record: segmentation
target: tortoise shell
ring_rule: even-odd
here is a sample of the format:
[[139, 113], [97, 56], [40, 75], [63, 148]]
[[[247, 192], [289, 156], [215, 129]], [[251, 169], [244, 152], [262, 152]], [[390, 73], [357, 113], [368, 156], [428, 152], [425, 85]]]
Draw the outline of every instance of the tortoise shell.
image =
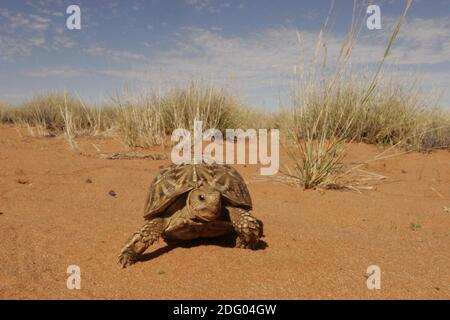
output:
[[221, 194], [231, 205], [250, 210], [252, 209], [252, 203], [250, 195], [245, 182], [237, 170], [228, 165], [216, 164], [188, 164], [172, 165], [162, 170], [154, 179], [151, 185], [145, 205], [144, 216], [148, 220], [159, 216], [173, 203], [181, 196], [193, 189], [206, 185], [220, 192]]

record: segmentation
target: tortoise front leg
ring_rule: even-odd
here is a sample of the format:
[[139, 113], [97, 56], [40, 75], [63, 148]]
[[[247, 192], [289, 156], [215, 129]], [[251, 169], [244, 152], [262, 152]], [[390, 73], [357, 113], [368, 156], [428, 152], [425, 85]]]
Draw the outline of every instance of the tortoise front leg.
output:
[[163, 218], [156, 218], [146, 222], [138, 232], [136, 232], [123, 248], [118, 258], [118, 263], [124, 268], [131, 265], [136, 262], [141, 254], [152, 244], [159, 239], [164, 229], [165, 224]]
[[234, 228], [238, 234], [238, 238], [236, 243], [236, 247], [254, 249], [256, 249], [259, 240], [263, 235], [263, 225], [261, 221], [251, 215], [250, 212], [244, 209], [235, 207], [226, 207], [229, 214], [229, 216]]

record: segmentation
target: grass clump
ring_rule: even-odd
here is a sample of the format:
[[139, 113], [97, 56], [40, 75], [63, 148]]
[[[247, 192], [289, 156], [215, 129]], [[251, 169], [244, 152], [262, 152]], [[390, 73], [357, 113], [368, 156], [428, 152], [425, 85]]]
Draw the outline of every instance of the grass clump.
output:
[[16, 113], [15, 108], [14, 108], [8, 104], [4, 103], [0, 103], [0, 123], [14, 123], [14, 121], [16, 117]]
[[189, 129], [193, 128], [194, 120], [198, 120], [203, 121], [204, 128], [215, 128], [224, 132], [228, 128], [238, 128], [246, 126], [245, 116], [248, 111], [244, 105], [234, 97], [223, 89], [218, 89], [208, 86], [204, 86], [192, 81], [186, 88], [176, 88], [163, 97], [155, 97], [154, 102], [161, 108], [164, 120], [167, 124], [166, 127], [170, 132], [177, 128], [182, 128]]
[[154, 104], [149, 98], [146, 98], [142, 101], [135, 101], [129, 100], [123, 103], [120, 98], [117, 98], [116, 103], [116, 130], [124, 144], [130, 147], [146, 147], [154, 145], [165, 145], [166, 133], [165, 122], [160, 109], [158, 105]]
[[168, 135], [178, 128], [184, 128], [192, 132], [195, 120], [203, 121], [203, 129], [215, 128], [223, 132], [228, 128], [246, 128], [257, 113], [244, 105], [236, 98], [229, 94], [224, 90], [202, 85], [196, 82], [192, 82], [183, 88], [175, 88], [162, 95], [151, 94], [138, 99], [127, 99], [124, 103], [121, 98], [116, 98], [117, 112], [117, 129], [124, 143], [131, 147], [147, 147], [151, 145], [164, 145]]
[[110, 109], [106, 108], [87, 107], [80, 98], [76, 99], [65, 93], [48, 93], [40, 95], [34, 97], [21, 106], [9, 111], [7, 121], [2, 117], [2, 122], [11, 122], [19, 126], [26, 127], [32, 136], [53, 136], [64, 133], [69, 134], [73, 137], [90, 135], [91, 136], [98, 135], [107, 131], [113, 126], [114, 120]]
[[0, 106], [0, 122], [5, 123], [13, 123], [19, 126], [27, 127], [32, 136], [53, 136], [64, 133], [71, 145], [74, 145], [74, 138], [81, 136], [95, 136], [107, 134], [117, 134], [128, 147], [148, 147], [154, 145], [164, 145], [172, 131], [178, 128], [182, 128], [192, 131], [195, 120], [203, 121], [203, 129], [215, 128], [224, 132], [228, 128], [246, 128], [258, 125], [264, 125], [269, 122], [268, 117], [259, 112], [248, 107], [223, 89], [219, 89], [196, 82], [191, 82], [187, 86], [173, 89], [164, 94], [150, 94], [138, 98], [120, 97], [114, 98], [111, 104], [97, 107], [85, 104], [80, 97], [75, 98], [65, 93], [50, 93], [36, 96], [18, 107]]
[[[323, 41], [322, 30], [319, 35], [314, 55], [310, 65], [297, 66], [297, 79], [292, 88], [292, 119], [285, 128], [289, 139], [287, 149], [292, 164], [284, 170], [286, 176], [306, 188], [313, 188], [317, 187], [358, 189], [362, 187], [362, 183], [384, 178], [361, 170], [359, 166], [348, 168], [344, 161], [346, 155], [345, 142], [361, 141], [376, 144], [400, 145], [415, 150], [430, 147], [448, 147], [450, 122], [437, 109], [431, 109], [425, 100], [421, 99], [418, 90], [404, 90], [400, 84], [380, 71], [411, 4], [410, 0], [403, 15], [395, 28], [378, 68], [372, 75], [355, 73], [350, 69], [351, 53], [356, 41], [355, 26], [352, 26], [341, 47], [340, 53], [332, 68], [328, 65], [326, 45]], [[320, 60], [321, 48], [324, 48], [323, 56]]]

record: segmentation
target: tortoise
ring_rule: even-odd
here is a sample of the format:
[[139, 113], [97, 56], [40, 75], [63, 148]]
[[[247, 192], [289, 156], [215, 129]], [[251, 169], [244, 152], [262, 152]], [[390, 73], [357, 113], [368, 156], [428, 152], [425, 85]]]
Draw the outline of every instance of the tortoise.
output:
[[252, 209], [252, 201], [246, 185], [242, 177], [232, 166], [221, 164], [207, 164], [203, 162], [199, 164], [173, 164], [161, 171], [155, 178], [151, 184], [144, 210], [145, 223], [139, 231], [135, 233], [122, 249], [118, 259], [119, 264], [124, 268], [136, 262], [148, 247], [161, 237], [168, 242], [217, 237], [235, 232], [237, 234], [236, 247], [251, 249], [257, 249], [259, 240], [263, 235], [263, 222], [249, 214]]

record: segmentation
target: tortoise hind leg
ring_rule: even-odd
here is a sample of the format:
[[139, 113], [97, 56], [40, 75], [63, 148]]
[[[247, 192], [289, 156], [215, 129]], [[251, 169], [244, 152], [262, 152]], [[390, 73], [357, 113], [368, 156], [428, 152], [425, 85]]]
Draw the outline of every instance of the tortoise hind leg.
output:
[[256, 249], [260, 238], [263, 237], [263, 225], [261, 221], [251, 215], [250, 212], [244, 209], [235, 207], [226, 207], [229, 214], [229, 216], [234, 228], [238, 235], [236, 246], [242, 248]]
[[158, 240], [161, 235], [163, 231], [165, 226], [165, 222], [163, 218], [156, 218], [146, 222], [139, 231], [134, 234], [133, 236], [122, 249], [120, 254], [118, 257], [118, 263], [124, 268], [131, 265], [136, 262], [141, 254], [152, 244]]

